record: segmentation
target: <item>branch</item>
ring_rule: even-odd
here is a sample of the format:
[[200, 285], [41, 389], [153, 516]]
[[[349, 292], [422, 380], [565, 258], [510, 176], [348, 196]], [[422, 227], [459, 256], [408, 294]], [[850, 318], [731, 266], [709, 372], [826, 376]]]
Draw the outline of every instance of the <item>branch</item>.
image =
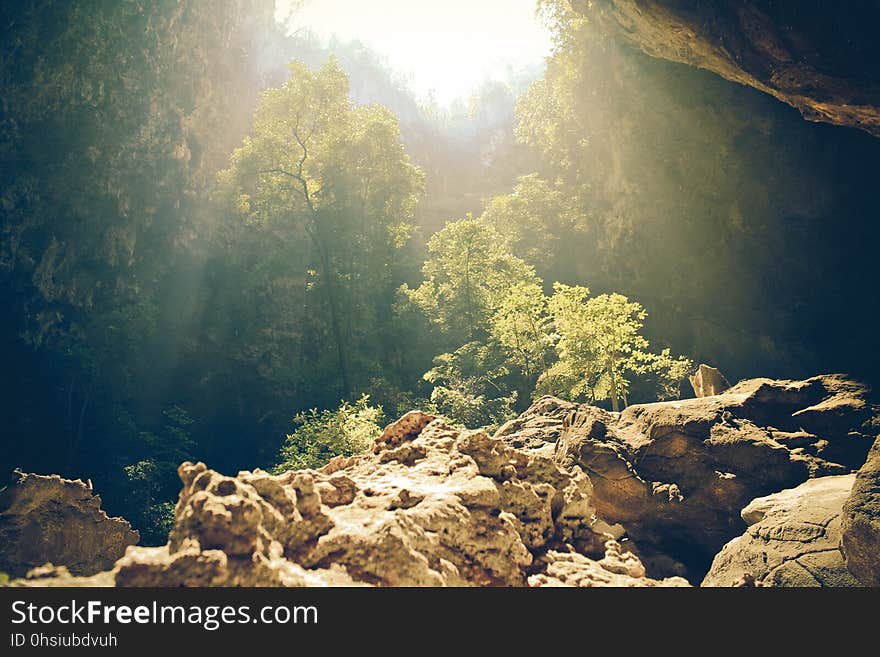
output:
[[[305, 200], [309, 208], [313, 213], [316, 211], [311, 198], [306, 179], [302, 176], [301, 171], [298, 173], [292, 173], [286, 170], [279, 168], [257, 170], [257, 174], [270, 174], [272, 173], [285, 175], [299, 182], [302, 188]], [[300, 164], [300, 170], [302, 167], [303, 159]]]

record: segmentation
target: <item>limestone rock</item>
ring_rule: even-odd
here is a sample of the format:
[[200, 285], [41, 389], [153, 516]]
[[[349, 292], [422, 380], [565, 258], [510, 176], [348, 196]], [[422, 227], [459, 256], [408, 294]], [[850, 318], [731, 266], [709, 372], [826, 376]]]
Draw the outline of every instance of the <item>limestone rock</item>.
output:
[[861, 466], [873, 438], [865, 424], [872, 418], [865, 387], [840, 375], [826, 375], [802, 381], [778, 381], [759, 379], [744, 381], [716, 396], [631, 406], [618, 414], [545, 397], [496, 435], [509, 444], [532, 448], [531, 453], [546, 453], [546, 445], [539, 445], [535, 435], [559, 436], [555, 446], [555, 459], [566, 468], [578, 466], [592, 479], [592, 502], [599, 517], [610, 525], [620, 523], [654, 576], [681, 574], [680, 565], [686, 565], [690, 580], [701, 580], [716, 553], [728, 541], [746, 530], [740, 512], [752, 499], [795, 486], [812, 477], [845, 474]]
[[742, 517], [750, 525], [745, 533], [729, 542], [714, 559], [710, 570], [703, 582], [702, 586], [773, 586], [777, 587], [856, 586], [858, 582], [847, 569], [839, 547], [842, 519], [842, 507], [852, 488], [855, 474], [815, 478], [794, 488], [753, 500], [742, 512]]
[[686, 579], [675, 577], [657, 580], [646, 577], [644, 568], [637, 558], [627, 553], [621, 553], [619, 544], [615, 541], [608, 541], [606, 545], [606, 557], [597, 561], [575, 552], [564, 552], [550, 551], [544, 558], [547, 564], [544, 572], [530, 576], [528, 580], [529, 585], [533, 587], [684, 587], [690, 586]]
[[[749, 380], [712, 397], [633, 406], [618, 414], [545, 396], [494, 435], [452, 427], [418, 410], [389, 425], [367, 453], [336, 458], [319, 470], [290, 471], [276, 476], [256, 469], [228, 477], [201, 464], [184, 463], [179, 470], [182, 487], [168, 544], [159, 548], [129, 547], [107, 576], [118, 586], [673, 586], [702, 580], [719, 548], [748, 529], [747, 535], [727, 545], [712, 576], [728, 586], [807, 583], [838, 584], [854, 584], [838, 550], [842, 506], [854, 476], [840, 477], [861, 466], [872, 440], [872, 407], [864, 387], [838, 374], [799, 381]], [[83, 585], [83, 579], [49, 566], [14, 585]], [[752, 548], [764, 543], [769, 556], [766, 572], [753, 563]], [[810, 483], [763, 500], [767, 494]], [[800, 551], [790, 558], [785, 550], [796, 545]]]
[[[502, 438], [512, 447], [533, 452], [542, 450], [547, 454], [552, 455], [555, 446], [561, 435], [563, 422], [570, 413], [581, 408], [579, 404], [569, 402], [550, 396], [542, 396], [526, 412], [502, 425], [494, 435], [498, 438]], [[605, 411], [595, 408], [601, 419]], [[585, 407], [591, 409], [596, 407]]]
[[394, 422], [385, 427], [382, 434], [376, 439], [373, 452], [377, 453], [387, 447], [395, 447], [417, 436], [436, 417], [418, 410], [408, 412]]
[[689, 381], [694, 391], [695, 396], [699, 398], [721, 394], [725, 390], [730, 388], [730, 384], [720, 371], [716, 368], [703, 364], [701, 364], [694, 375], [689, 376]]
[[88, 576], [74, 576], [65, 566], [55, 566], [49, 562], [39, 567], [29, 570], [25, 577], [11, 580], [6, 586], [15, 587], [41, 588], [52, 587], [66, 588], [77, 587], [114, 587], [113, 571], [104, 571]]
[[867, 461], [857, 473], [850, 497], [846, 501], [843, 508], [843, 524], [841, 548], [844, 553], [847, 567], [865, 586], [880, 586], [880, 436], [871, 449]]
[[549, 457], [522, 452], [480, 431], [461, 431], [418, 411], [388, 426], [369, 453], [334, 461], [320, 471], [294, 471], [275, 476], [257, 470], [227, 477], [198, 464], [183, 463], [179, 471], [183, 485], [168, 545], [160, 548], [130, 548], [114, 569], [115, 583], [121, 586], [215, 586], [219, 585], [280, 586], [346, 585], [413, 586], [526, 585], [528, 574], [540, 574], [547, 564], [534, 558], [551, 550], [602, 559], [598, 568], [619, 577], [642, 580], [644, 570], [636, 556], [606, 551], [605, 542], [611, 537], [592, 528], [597, 521], [591, 501], [592, 487], [589, 478], [579, 469], [568, 471]]
[[124, 518], [109, 517], [101, 508], [101, 498], [92, 492], [91, 486], [79, 480], [64, 479], [57, 475], [44, 476], [15, 470], [7, 486], [0, 491], [0, 544], [4, 545], [0, 553], [0, 571], [15, 577], [22, 577], [30, 570], [48, 563], [66, 567], [73, 575], [92, 575], [112, 567], [115, 561], [123, 555], [127, 546], [137, 543], [139, 535]]
[[[850, 126], [880, 137], [880, 87], [877, 83], [876, 46], [860, 26], [875, 23], [880, 16], [877, 6], [870, 2], [844, 8], [796, 0], [777, 5], [755, 0], [721, 0], [713, 2], [681, 2], [674, 0], [571, 0], [575, 9], [600, 22], [604, 28], [651, 56], [710, 70], [729, 80], [758, 89], [798, 109], [807, 120]], [[829, 38], [829, 25], [837, 27], [839, 38]]]

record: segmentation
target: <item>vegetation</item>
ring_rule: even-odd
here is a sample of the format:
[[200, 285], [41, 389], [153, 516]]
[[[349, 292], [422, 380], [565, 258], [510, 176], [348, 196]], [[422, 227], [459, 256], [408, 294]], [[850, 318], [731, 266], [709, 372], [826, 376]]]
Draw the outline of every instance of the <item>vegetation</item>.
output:
[[587, 305], [578, 319], [560, 316], [544, 282], [579, 279], [567, 246], [592, 230], [590, 220], [562, 183], [530, 170], [533, 154], [514, 135], [516, 98], [532, 80], [487, 81], [468, 103], [448, 108], [420, 104], [363, 46], [336, 44], [336, 59], [309, 37], [285, 37], [274, 23], [269, 0], [229, 0], [207, 4], [130, 2], [93, 8], [86, 0], [58, 4], [32, 0], [2, 9], [3, 48], [2, 211], [0, 270], [5, 307], [0, 337], [10, 367], [19, 377], [2, 401], [9, 429], [3, 465], [91, 478], [111, 511], [131, 519], [147, 544], [165, 540], [179, 483], [176, 468], [183, 460], [203, 460], [220, 469], [319, 467], [334, 455], [364, 450], [389, 415], [422, 406], [467, 426], [496, 426], [520, 411], [542, 390], [618, 404], [629, 397], [628, 381], [658, 370], [640, 342], [607, 351], [614, 362], [603, 374], [590, 345], [576, 347], [575, 321], [596, 322], [594, 336], [604, 329]]
[[286, 439], [280, 451], [281, 461], [275, 468], [276, 473], [291, 469], [320, 468], [335, 456], [349, 456], [365, 451], [380, 434], [383, 420], [383, 412], [381, 408], [368, 405], [369, 395], [363, 395], [353, 404], [343, 401], [337, 409], [319, 411], [315, 408], [294, 417], [295, 429]]
[[548, 304], [559, 338], [556, 346], [559, 358], [538, 383], [538, 387], [544, 392], [592, 402], [610, 399], [615, 412], [626, 406], [632, 377], [654, 372], [664, 387], [657, 393], [660, 398], [666, 397], [694, 366], [689, 359], [682, 357], [673, 359], [667, 349], [658, 355], [646, 351], [650, 343], [639, 333], [648, 314], [639, 303], [630, 301], [621, 294], [605, 294], [590, 298], [588, 288], [556, 283]]

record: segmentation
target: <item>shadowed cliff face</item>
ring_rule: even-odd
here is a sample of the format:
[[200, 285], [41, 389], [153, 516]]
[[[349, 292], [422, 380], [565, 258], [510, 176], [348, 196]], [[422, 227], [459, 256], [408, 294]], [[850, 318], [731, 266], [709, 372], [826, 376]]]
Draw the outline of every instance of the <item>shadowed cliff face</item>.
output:
[[709, 70], [729, 80], [756, 88], [798, 109], [807, 120], [854, 127], [880, 137], [880, 43], [875, 39], [874, 28], [880, 18], [880, 5], [874, 2], [854, 1], [841, 6], [817, 0], [602, 0], [595, 2], [572, 0], [573, 9], [598, 20], [602, 26], [652, 56]]
[[[574, 273], [538, 271], [547, 279], [586, 281], [594, 292], [618, 291], [640, 301], [651, 311], [645, 327], [652, 342], [717, 366], [733, 380], [767, 373], [774, 377], [805, 376], [820, 370], [847, 371], [874, 383], [880, 372], [877, 350], [865, 348], [875, 341], [872, 321], [880, 311], [875, 262], [880, 246], [880, 204], [875, 181], [880, 155], [880, 141], [863, 131], [803, 120], [795, 110], [752, 88], [728, 82], [713, 73], [645, 55], [591, 19], [571, 28], [565, 51], [549, 69], [550, 87], [560, 98], [571, 98], [572, 111], [557, 118], [563, 135], [554, 146], [554, 171], [563, 170], [570, 193], [583, 195], [582, 214], [589, 215], [598, 232], [565, 247], [577, 255]], [[564, 169], [556, 160], [576, 163]]]

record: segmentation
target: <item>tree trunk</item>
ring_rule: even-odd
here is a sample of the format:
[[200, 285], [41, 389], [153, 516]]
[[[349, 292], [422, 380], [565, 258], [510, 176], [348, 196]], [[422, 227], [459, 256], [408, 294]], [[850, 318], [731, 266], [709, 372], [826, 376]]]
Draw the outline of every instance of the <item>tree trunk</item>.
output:
[[614, 412], [619, 412], [620, 410], [619, 397], [617, 387], [617, 382], [615, 374], [615, 368], [616, 364], [612, 355], [610, 359], [610, 364], [609, 371], [611, 382], [611, 393], [612, 407]]
[[339, 372], [342, 382], [342, 392], [343, 398], [348, 398], [351, 393], [351, 388], [348, 370], [348, 365], [337, 295], [328, 256], [323, 244], [316, 233], [316, 227], [307, 231], [318, 252], [325, 280], [326, 292], [331, 318], [331, 327], [336, 345]]

